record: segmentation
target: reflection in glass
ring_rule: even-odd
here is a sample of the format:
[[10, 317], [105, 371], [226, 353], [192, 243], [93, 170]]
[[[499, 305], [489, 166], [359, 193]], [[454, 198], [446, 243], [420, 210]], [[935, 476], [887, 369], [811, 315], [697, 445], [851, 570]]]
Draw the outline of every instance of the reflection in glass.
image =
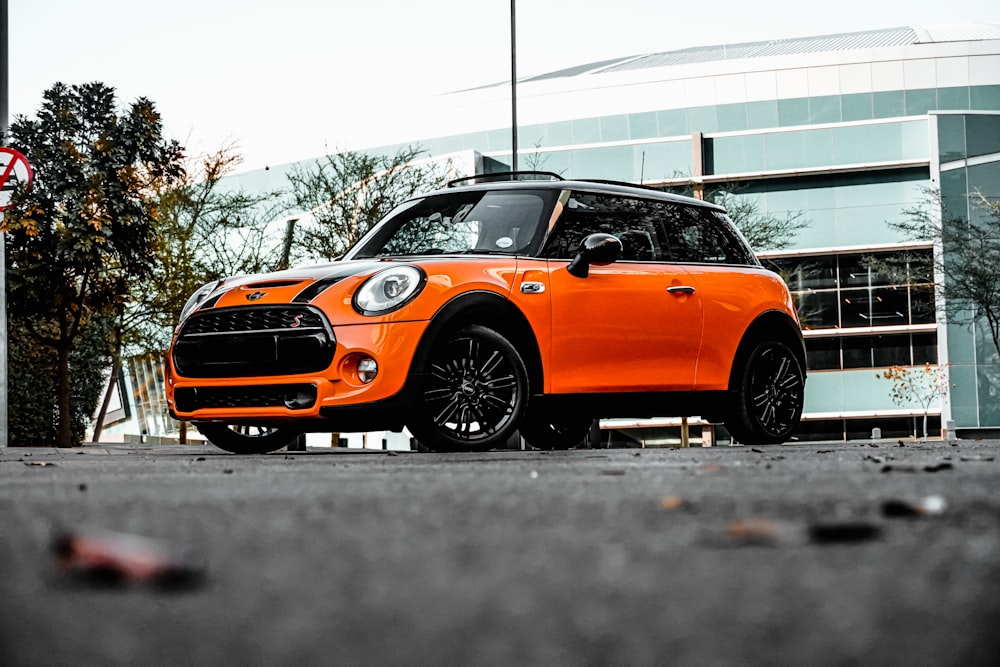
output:
[[841, 369], [840, 344], [840, 338], [806, 338], [807, 370], [837, 370]]
[[910, 334], [893, 334], [873, 337], [872, 345], [873, 353], [873, 362], [875, 367], [886, 367], [894, 365], [911, 365]]
[[850, 369], [869, 368], [874, 366], [872, 357], [873, 343], [873, 337], [869, 336], [850, 336], [842, 339], [843, 358], [844, 368]]
[[866, 327], [871, 326], [871, 294], [867, 288], [860, 289], [840, 290], [841, 322], [844, 327]]

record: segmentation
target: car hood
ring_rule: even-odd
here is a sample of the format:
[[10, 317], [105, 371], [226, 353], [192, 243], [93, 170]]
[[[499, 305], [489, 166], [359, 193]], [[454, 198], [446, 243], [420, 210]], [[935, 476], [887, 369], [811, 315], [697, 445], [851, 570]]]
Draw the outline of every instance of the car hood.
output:
[[228, 287], [285, 283], [290, 284], [325, 279], [334, 280], [346, 278], [355, 275], [374, 272], [386, 266], [386, 261], [357, 260], [355, 261], [341, 261], [297, 267], [290, 269], [263, 274], [246, 275], [227, 278], [224, 283]]

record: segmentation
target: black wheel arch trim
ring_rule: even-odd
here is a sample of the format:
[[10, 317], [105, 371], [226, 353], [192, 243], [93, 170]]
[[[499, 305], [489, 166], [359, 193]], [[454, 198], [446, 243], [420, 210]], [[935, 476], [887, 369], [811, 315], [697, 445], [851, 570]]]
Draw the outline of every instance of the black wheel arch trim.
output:
[[804, 340], [800, 327], [792, 317], [780, 310], [769, 310], [758, 315], [745, 331], [733, 359], [728, 385], [731, 392], [740, 380], [738, 373], [742, 369], [745, 358], [750, 354], [757, 343], [768, 340], [777, 340], [788, 345], [796, 355], [805, 375], [806, 371], [806, 357]]
[[509, 299], [498, 293], [485, 290], [477, 290], [464, 293], [455, 297], [438, 309], [421, 339], [411, 362], [408, 384], [419, 378], [433, 346], [445, 333], [457, 330], [467, 325], [477, 324], [492, 329], [507, 338], [519, 353], [528, 371], [529, 393], [537, 393], [543, 385], [541, 354], [535, 333], [526, 317]]

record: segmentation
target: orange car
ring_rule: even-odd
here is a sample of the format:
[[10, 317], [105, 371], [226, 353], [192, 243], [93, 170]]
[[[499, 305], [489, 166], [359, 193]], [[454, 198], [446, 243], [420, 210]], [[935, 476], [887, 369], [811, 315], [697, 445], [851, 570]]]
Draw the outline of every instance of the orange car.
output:
[[503, 445], [517, 430], [532, 447], [567, 448], [581, 441], [596, 418], [698, 415], [724, 424], [736, 439], [747, 444], [784, 442], [797, 426], [803, 405], [805, 356], [801, 333], [788, 289], [778, 276], [764, 269], [721, 207], [643, 187], [518, 173], [454, 180], [447, 188], [399, 204], [339, 261], [269, 274], [231, 278], [204, 286], [185, 305], [166, 361], [166, 394], [174, 418], [192, 421], [213, 444], [231, 452], [256, 453], [278, 450], [306, 431], [347, 432], [408, 429], [426, 447], [436, 450], [483, 450]]

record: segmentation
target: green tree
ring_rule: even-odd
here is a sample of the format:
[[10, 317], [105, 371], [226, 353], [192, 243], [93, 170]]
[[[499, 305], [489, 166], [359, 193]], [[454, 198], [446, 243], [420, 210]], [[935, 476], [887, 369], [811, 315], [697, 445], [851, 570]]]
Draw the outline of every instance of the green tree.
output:
[[428, 189], [444, 184], [442, 170], [433, 164], [414, 164], [425, 151], [413, 146], [400, 149], [392, 155], [373, 155], [357, 152], [346, 152], [329, 155], [316, 162], [312, 170], [296, 166], [288, 176], [294, 205], [308, 214], [300, 227], [300, 237], [296, 242], [307, 254], [316, 259], [332, 260], [344, 254], [356, 241], [397, 204]]
[[113, 89], [99, 82], [73, 86], [57, 83], [43, 94], [43, 102], [35, 118], [16, 116], [4, 141], [26, 155], [36, 174], [32, 187], [16, 192], [13, 209], [5, 216], [3, 230], [6, 234], [9, 315], [36, 341], [54, 350], [56, 358], [57, 445], [71, 446], [80, 439], [73, 432], [72, 353], [87, 324], [100, 317], [117, 317], [132, 286], [150, 276], [155, 248], [155, 222], [159, 213], [155, 193], [180, 175], [182, 152], [178, 143], [164, 139], [160, 117], [151, 100], [140, 98], [120, 110]]

